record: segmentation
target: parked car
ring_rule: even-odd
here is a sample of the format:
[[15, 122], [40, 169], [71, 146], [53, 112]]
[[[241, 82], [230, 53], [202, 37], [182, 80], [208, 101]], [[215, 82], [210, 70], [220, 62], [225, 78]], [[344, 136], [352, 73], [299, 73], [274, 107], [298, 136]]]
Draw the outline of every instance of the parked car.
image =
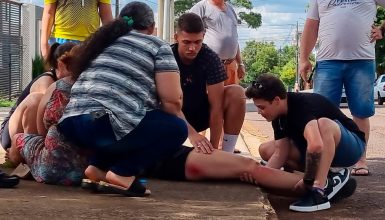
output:
[[378, 99], [378, 104], [382, 106], [385, 100], [385, 74], [382, 75], [380, 75], [375, 83], [374, 89], [375, 95], [374, 97]]

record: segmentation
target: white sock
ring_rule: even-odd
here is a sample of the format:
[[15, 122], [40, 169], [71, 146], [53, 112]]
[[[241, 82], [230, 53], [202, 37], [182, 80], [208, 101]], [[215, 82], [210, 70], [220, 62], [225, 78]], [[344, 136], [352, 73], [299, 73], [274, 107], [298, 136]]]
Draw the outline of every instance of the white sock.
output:
[[222, 146], [222, 150], [224, 151], [233, 153], [235, 148], [236, 143], [239, 135], [236, 135], [224, 134], [223, 139]]

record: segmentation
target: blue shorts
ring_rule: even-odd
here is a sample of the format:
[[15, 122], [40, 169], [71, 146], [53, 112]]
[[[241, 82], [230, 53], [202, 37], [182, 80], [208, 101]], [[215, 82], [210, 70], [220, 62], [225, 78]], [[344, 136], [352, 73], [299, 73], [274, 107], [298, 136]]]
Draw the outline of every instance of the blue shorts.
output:
[[360, 118], [367, 118], [374, 115], [375, 110], [374, 107], [374, 91], [375, 69], [375, 64], [374, 60], [326, 60], [322, 61], [317, 61], [316, 70], [314, 77], [314, 92], [322, 95], [326, 97], [336, 105], [339, 106], [341, 98], [343, 85], [345, 90], [349, 108], [353, 116]]
[[341, 138], [339, 143], [336, 149], [334, 158], [331, 165], [333, 167], [348, 167], [353, 165], [356, 164], [363, 154], [365, 150], [366, 143], [353, 132], [352, 132], [344, 127], [338, 120], [334, 121], [339, 125], [341, 132]]
[[51, 45], [55, 43], [56, 42], [60, 44], [66, 43], [69, 42], [77, 43], [81, 42], [79, 40], [75, 40], [60, 38], [53, 38], [51, 37], [48, 41], [49, 45]]

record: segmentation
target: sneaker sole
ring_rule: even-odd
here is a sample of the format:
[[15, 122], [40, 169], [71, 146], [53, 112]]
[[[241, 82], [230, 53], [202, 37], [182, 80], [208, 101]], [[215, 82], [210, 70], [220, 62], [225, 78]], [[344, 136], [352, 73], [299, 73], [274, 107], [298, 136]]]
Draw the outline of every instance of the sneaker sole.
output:
[[290, 205], [289, 208], [290, 210], [300, 212], [311, 212], [323, 210], [329, 209], [331, 207], [330, 202], [328, 202], [326, 203], [314, 206], [306, 207], [302, 207]]
[[334, 197], [329, 201], [332, 202], [336, 202], [342, 199], [349, 197], [354, 194], [355, 191], [357, 186], [357, 182], [355, 179], [351, 178], [349, 178], [349, 179], [345, 185], [343, 186], [341, 190], [336, 193]]
[[336, 189], [335, 190], [333, 189], [332, 193], [331, 193], [326, 197], [330, 200], [343, 188], [350, 178], [350, 173], [348, 169], [345, 169], [345, 172], [347, 172], [347, 177], [345, 178], [345, 182], [344, 180], [341, 184], [337, 185]]

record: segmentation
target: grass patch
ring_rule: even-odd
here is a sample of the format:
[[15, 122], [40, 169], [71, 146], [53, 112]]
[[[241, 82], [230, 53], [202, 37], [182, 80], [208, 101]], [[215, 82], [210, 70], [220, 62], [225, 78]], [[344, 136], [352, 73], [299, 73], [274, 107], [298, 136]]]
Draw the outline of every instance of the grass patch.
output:
[[13, 100], [10, 101], [6, 99], [0, 97], [0, 107], [12, 107], [15, 103], [15, 101]]

